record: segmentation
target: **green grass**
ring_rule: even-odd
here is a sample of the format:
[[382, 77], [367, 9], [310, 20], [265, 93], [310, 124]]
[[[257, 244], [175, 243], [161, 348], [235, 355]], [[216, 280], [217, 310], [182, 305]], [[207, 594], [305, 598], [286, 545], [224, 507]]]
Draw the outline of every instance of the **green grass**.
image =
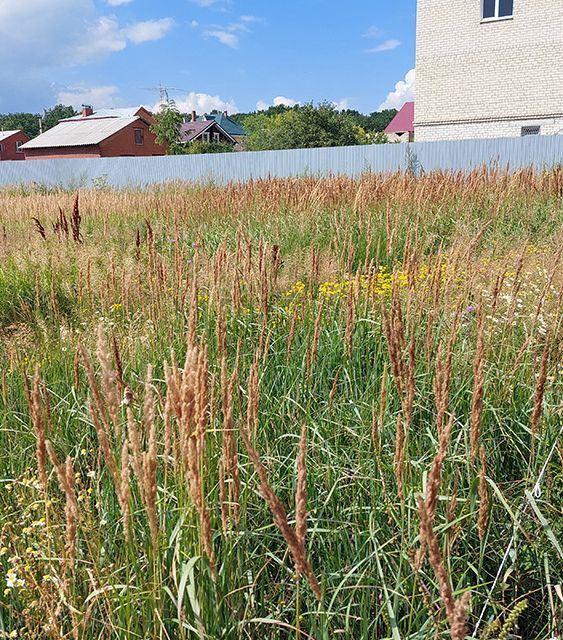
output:
[[[470, 589], [469, 638], [485, 602], [488, 610], [477, 638], [496, 617], [503, 623], [519, 603], [528, 602], [515, 624], [522, 638], [555, 638], [562, 625], [554, 584], [561, 583], [563, 477], [560, 444], [544, 472], [541, 495], [526, 506], [526, 490], [531, 490], [561, 430], [561, 347], [560, 278], [555, 259], [562, 235], [562, 205], [554, 178], [476, 176], [449, 184], [446, 176], [410, 180], [386, 223], [387, 200], [399, 189], [367, 178], [358, 197], [358, 184], [289, 182], [226, 191], [213, 186], [204, 205], [200, 190], [176, 187], [146, 194], [82, 193], [83, 244], [34, 237], [31, 215], [46, 219], [67, 194], [4, 194], [14, 212], [2, 221], [8, 231], [0, 262], [0, 632], [23, 638], [138, 639], [338, 638], [426, 640], [451, 637], [434, 572], [427, 559], [416, 573], [412, 560], [420, 542], [416, 496], [424, 493], [438, 442], [433, 384], [439, 348], [443, 356], [458, 307], [463, 313], [453, 346], [448, 414], [455, 416], [434, 525], [456, 598]], [[154, 365], [154, 387], [165, 397], [164, 365], [173, 350], [182, 365], [186, 353], [196, 241], [200, 292], [197, 336], [209, 349], [209, 382], [215, 389], [203, 474], [205, 498], [210, 510], [218, 575], [213, 579], [181, 460], [174, 464], [164, 461], [163, 405], [157, 405], [158, 455], [157, 480], [158, 546], [151, 545], [147, 516], [136, 480], [131, 480], [131, 530], [124, 536], [118, 499], [92, 423], [89, 387], [82, 364], [76, 369], [76, 348], [81, 343], [95, 360], [97, 326], [117, 340], [123, 361], [123, 377], [134, 393], [132, 409], [139, 421], [143, 412], [143, 387], [148, 363]], [[293, 525], [300, 426], [307, 425], [308, 520], [307, 553], [324, 595], [317, 602], [304, 578], [297, 579], [287, 547], [259, 490], [255, 470], [238, 438], [241, 522], [223, 534], [219, 506], [219, 468], [223, 425], [216, 325], [219, 299], [227, 320], [227, 368], [234, 369], [240, 340], [239, 374], [234, 396], [236, 430], [245, 427], [249, 375], [264, 326], [269, 346], [259, 365], [259, 421], [255, 445]], [[395, 469], [396, 423], [402, 404], [393, 382], [381, 311], [391, 309], [390, 293], [357, 300], [351, 353], [346, 352], [347, 297], [332, 296], [322, 302], [319, 282], [346, 279], [371, 262], [406, 271], [406, 247], [416, 267], [429, 266], [430, 275], [398, 290], [408, 337], [411, 327], [416, 339], [413, 417], [405, 444], [404, 501], [399, 500]], [[65, 570], [65, 500], [50, 462], [47, 494], [37, 482], [36, 440], [23, 381], [39, 364], [50, 439], [60, 459], [73, 456], [79, 509], [75, 571]], [[480, 441], [486, 451], [490, 508], [484, 539], [478, 539], [479, 462], [470, 460], [469, 439], [477, 319], [469, 304], [484, 312], [486, 329], [485, 388]], [[270, 279], [272, 244], [280, 247], [282, 259], [278, 281], [268, 288], [268, 319], [265, 325], [258, 264], [261, 244]], [[546, 335], [550, 340], [540, 430], [533, 436], [530, 422]], [[432, 290], [432, 257], [440, 250], [449, 258], [437, 296]], [[382, 377], [386, 376], [387, 400], [378, 429], [379, 448], [372, 441], [372, 417], [379, 414]], [[306, 372], [320, 302], [324, 305], [312, 375]], [[515, 548], [490, 599], [489, 591], [512, 535]], [[213, 283], [213, 264], [226, 237], [227, 255], [217, 283]], [[286, 357], [293, 301], [299, 308], [291, 357]], [[311, 248], [320, 253], [320, 281], [312, 283]], [[233, 280], [242, 280], [242, 308], [237, 310], [232, 301]], [[306, 283], [304, 294], [285, 295], [298, 279]], [[246, 274], [247, 240], [252, 240], [252, 269]], [[148, 243], [145, 218], [150, 218], [155, 244]], [[23, 584], [7, 585], [11, 567]], [[500, 274], [505, 278], [495, 304], [494, 288]], [[455, 491], [458, 507], [448, 520], [448, 510]], [[136, 259], [135, 239], [138, 229], [143, 240]], [[123, 435], [112, 442], [119, 459]], [[542, 295], [541, 323], [533, 318]], [[479, 243], [470, 244], [487, 222]], [[524, 263], [516, 279], [521, 251]]]

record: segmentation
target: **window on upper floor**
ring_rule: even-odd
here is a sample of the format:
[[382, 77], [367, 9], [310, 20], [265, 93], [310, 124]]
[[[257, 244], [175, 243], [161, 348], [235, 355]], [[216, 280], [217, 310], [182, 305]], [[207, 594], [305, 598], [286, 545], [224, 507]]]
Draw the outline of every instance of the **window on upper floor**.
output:
[[540, 126], [525, 126], [521, 128], [521, 136], [540, 135], [541, 130]]
[[513, 8], [514, 0], [482, 0], [482, 20], [493, 20], [505, 18], [509, 18], [513, 16]]
[[135, 128], [134, 130], [135, 142], [136, 145], [143, 145], [144, 143], [144, 130], [141, 128]]
[[21, 149], [20, 150], [20, 146], [24, 144], [22, 141], [16, 141], [15, 145], [16, 149], [16, 152], [21, 153], [25, 152]]
[[0, 153], [4, 151], [4, 146], [1, 142], [0, 145]]

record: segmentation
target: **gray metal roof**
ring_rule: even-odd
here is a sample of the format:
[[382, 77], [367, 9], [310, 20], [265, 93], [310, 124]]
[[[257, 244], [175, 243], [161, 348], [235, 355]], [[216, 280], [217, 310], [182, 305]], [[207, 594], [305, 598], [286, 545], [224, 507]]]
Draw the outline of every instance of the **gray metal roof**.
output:
[[10, 130], [8, 131], [0, 131], [0, 141], [4, 140], [13, 135], [20, 132], [22, 130]]
[[21, 146], [23, 150], [38, 148], [96, 145], [131, 124], [141, 120], [137, 117], [132, 118], [114, 118], [73, 121], [62, 122], [39, 136]]
[[109, 108], [96, 110], [92, 115], [86, 116], [82, 116], [80, 113], [74, 116], [62, 119], [59, 122], [90, 119], [109, 118], [130, 118], [135, 117], [140, 109], [144, 109], [150, 113], [150, 109], [142, 105], [140, 106], [121, 108]]

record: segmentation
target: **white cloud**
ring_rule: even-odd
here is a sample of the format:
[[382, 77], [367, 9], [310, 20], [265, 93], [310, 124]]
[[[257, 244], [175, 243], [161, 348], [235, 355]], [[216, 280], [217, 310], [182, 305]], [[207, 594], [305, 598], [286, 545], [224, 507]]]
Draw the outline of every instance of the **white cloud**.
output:
[[2, 110], [25, 108], [29, 109], [49, 103], [56, 98], [57, 89], [49, 85], [49, 78], [56, 78], [63, 67], [74, 67], [99, 61], [136, 44], [164, 36], [170, 26], [170, 19], [122, 24], [115, 15], [105, 15], [94, 0], [0, 0], [0, 84], [3, 88], [0, 103]]
[[135, 23], [122, 27], [114, 15], [98, 15], [93, 0], [27, 0], [20, 2], [0, 0], [0, 56], [4, 69], [25, 69], [30, 73], [53, 66], [71, 66], [88, 63], [124, 49], [130, 43], [137, 44], [162, 37], [172, 26], [171, 18]]
[[263, 19], [259, 17], [251, 15], [242, 15], [241, 17], [240, 15], [240, 20], [245, 23], [250, 23], [263, 22]]
[[377, 38], [383, 35], [384, 32], [379, 28], [375, 26], [370, 26], [363, 35], [364, 37], [369, 38]]
[[90, 26], [97, 20], [92, 0], [27, 0], [23, 2], [14, 2], [3, 0], [0, 3], [0, 57], [4, 70], [13, 69], [19, 74], [24, 69], [28, 72], [64, 62], [84, 36], [84, 25]]
[[72, 54], [72, 63], [87, 63], [96, 60], [105, 56], [125, 49], [127, 45], [127, 37], [120, 29], [117, 20], [113, 17], [103, 16], [99, 18], [87, 28], [83, 38], [73, 47]]
[[[191, 113], [194, 109], [198, 115], [209, 112], [213, 110], [233, 112], [237, 112], [238, 108], [233, 100], [223, 100], [220, 96], [203, 93], [191, 92], [186, 95], [175, 99], [176, 106], [181, 113]], [[153, 106], [153, 111], [158, 111], [160, 107], [160, 102]]]
[[70, 86], [58, 92], [57, 97], [57, 103], [78, 107], [83, 104], [88, 104], [93, 105], [95, 109], [108, 108], [113, 108], [123, 106], [124, 102], [119, 96], [119, 92], [118, 87], [112, 85], [93, 87], [89, 87], [83, 84]]
[[197, 28], [199, 26], [199, 22], [197, 20], [193, 20], [190, 22], [190, 26], [193, 28]]
[[272, 102], [273, 106], [277, 106], [284, 105], [290, 107], [292, 107], [301, 104], [300, 102], [283, 96], [278, 96], [274, 98]]
[[162, 38], [171, 30], [174, 25], [174, 20], [170, 18], [164, 18], [159, 20], [152, 20], [139, 22], [135, 23], [130, 26], [123, 29], [123, 32], [130, 41], [135, 44], [139, 44], [145, 42], [158, 40]]
[[257, 101], [256, 106], [256, 111], [264, 111], [273, 106], [278, 106], [282, 105], [290, 107], [302, 104], [300, 102], [284, 96], [278, 96], [273, 98], [272, 102], [268, 103], [262, 100]]
[[237, 48], [239, 43], [238, 36], [231, 32], [222, 30], [208, 30], [203, 32], [204, 37], [209, 38], [213, 38], [217, 39], [220, 43], [225, 45], [231, 48]]
[[349, 102], [348, 98], [343, 98], [342, 100], [333, 102], [332, 103], [335, 109], [339, 111], [346, 110], [349, 108]]
[[192, 0], [192, 2], [193, 2], [201, 7], [207, 8], [210, 7], [217, 5], [229, 5], [231, 4], [231, 0]]
[[248, 26], [244, 23], [240, 22], [236, 23], [233, 23], [227, 26], [226, 29], [229, 32], [233, 33], [239, 31], [250, 33], [251, 31]]
[[106, 0], [108, 5], [113, 6], [119, 6], [128, 4], [132, 2], [134, 0]]
[[380, 44], [375, 47], [365, 50], [365, 53], [376, 53], [393, 50], [401, 45], [401, 41], [397, 39], [389, 39]]
[[396, 108], [394, 109], [399, 109], [406, 102], [415, 100], [416, 74], [415, 69], [411, 69], [407, 73], [404, 80], [397, 82], [395, 86], [395, 90], [389, 93], [383, 103], [379, 106], [379, 110]]
[[[262, 22], [261, 18], [254, 16], [244, 15], [236, 22], [225, 25], [211, 25], [203, 31], [203, 37], [207, 39], [212, 38], [216, 39], [222, 44], [234, 49], [238, 47], [239, 43], [239, 37], [236, 32], [247, 33], [251, 33], [252, 31], [249, 26], [253, 23]], [[195, 25], [191, 22], [193, 26], [197, 26], [197, 21]]]

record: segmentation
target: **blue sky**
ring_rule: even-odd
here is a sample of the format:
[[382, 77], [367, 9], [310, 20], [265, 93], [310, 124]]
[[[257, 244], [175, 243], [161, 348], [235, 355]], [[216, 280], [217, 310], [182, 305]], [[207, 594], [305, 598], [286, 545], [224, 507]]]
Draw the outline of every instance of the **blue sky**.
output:
[[39, 111], [60, 101], [75, 106], [91, 102], [95, 108], [158, 104], [158, 86], [166, 86], [182, 110], [203, 112], [215, 108], [247, 112], [274, 104], [326, 100], [367, 113], [386, 105], [398, 107], [414, 94], [415, 26], [416, 0], [361, 0], [357, 3], [329, 0], [69, 0], [0, 0], [0, 114], [12, 111]]

